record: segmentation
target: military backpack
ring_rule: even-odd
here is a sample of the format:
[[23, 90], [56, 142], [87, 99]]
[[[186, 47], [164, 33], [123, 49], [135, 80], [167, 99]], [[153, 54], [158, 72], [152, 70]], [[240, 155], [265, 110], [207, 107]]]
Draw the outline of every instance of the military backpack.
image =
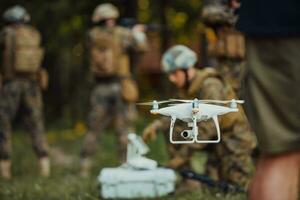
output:
[[92, 29], [89, 33], [89, 44], [90, 58], [91, 70], [96, 76], [101, 77], [109, 76], [117, 74], [118, 69], [120, 52], [121, 48], [120, 46], [115, 39], [113, 35], [101, 30], [102, 29], [97, 27]]
[[[4, 59], [8, 64], [4, 67], [11, 68], [12, 72], [21, 73], [34, 73], [38, 72], [41, 66], [41, 63], [44, 56], [44, 49], [40, 47], [41, 39], [40, 33], [34, 28], [30, 26], [26, 25], [18, 25], [11, 28], [9, 26], [7, 33], [5, 37], [5, 48]], [[13, 53], [7, 53], [11, 51]]]

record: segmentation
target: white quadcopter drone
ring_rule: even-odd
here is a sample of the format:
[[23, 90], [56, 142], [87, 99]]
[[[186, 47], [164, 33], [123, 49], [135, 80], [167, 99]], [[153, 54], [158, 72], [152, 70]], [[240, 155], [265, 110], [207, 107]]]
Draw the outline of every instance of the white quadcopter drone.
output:
[[[164, 101], [155, 101], [143, 103], [137, 103], [140, 105], [152, 105], [152, 110], [151, 108], [150, 113], [155, 114], [159, 114], [171, 117], [171, 121], [170, 126], [169, 133], [170, 142], [174, 144], [178, 144], [201, 143], [219, 143], [221, 139], [218, 118], [219, 115], [223, 115], [232, 112], [238, 112], [237, 103], [241, 104], [245, 102], [242, 100], [234, 100], [236, 99], [222, 101], [218, 100], [198, 100], [197, 98], [193, 100], [172, 99]], [[198, 140], [198, 129], [197, 122], [203, 121], [207, 121], [209, 119], [213, 119], [215, 125], [217, 130], [217, 139], [211, 140]], [[179, 134], [186, 140], [180, 141], [173, 140], [173, 131], [176, 119], [182, 120], [187, 123], [188, 127], [193, 128], [190, 130], [184, 130]], [[163, 104], [166, 103], [173, 103], [168, 106], [163, 108], [159, 108], [159, 104]], [[230, 104], [229, 107], [221, 106], [216, 104]], [[208, 104], [212, 102], [213, 104]]]

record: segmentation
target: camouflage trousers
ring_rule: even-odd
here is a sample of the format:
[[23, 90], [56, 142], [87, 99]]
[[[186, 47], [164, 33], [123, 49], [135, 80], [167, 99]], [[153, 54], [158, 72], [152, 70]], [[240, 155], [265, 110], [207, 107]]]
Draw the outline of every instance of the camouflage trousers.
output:
[[[222, 130], [221, 136], [222, 136], [221, 142], [217, 144], [194, 144], [174, 145], [167, 142], [167, 146], [168, 152], [171, 158], [169, 162], [169, 167], [177, 169], [192, 169], [191, 162], [194, 152], [204, 152], [208, 154], [208, 159], [205, 165], [206, 174], [216, 180], [221, 180], [244, 187], [248, 186], [252, 172], [254, 167], [251, 156], [252, 151], [256, 145], [256, 142], [252, 132], [248, 130], [248, 127], [243, 124], [235, 123], [231, 129], [227, 130]], [[212, 131], [206, 131], [206, 129], [212, 130], [215, 129], [213, 123], [209, 121], [210, 122], [200, 122], [199, 127], [199, 139], [205, 140], [210, 139], [215, 139], [215, 134], [211, 135], [200, 135]], [[178, 140], [182, 140], [178, 134], [183, 130], [179, 125], [174, 132], [176, 136], [172, 139]], [[165, 140], [169, 142], [169, 132], [165, 134]]]
[[24, 112], [24, 120], [27, 127], [31, 135], [34, 150], [38, 157], [48, 156], [48, 146], [46, 140], [44, 136], [43, 107], [41, 90], [38, 84], [35, 80], [21, 79], [14, 79], [16, 80], [11, 80], [5, 83], [3, 87], [0, 91], [0, 159], [10, 159], [12, 150], [11, 145], [11, 123], [20, 109]]
[[83, 143], [83, 147], [81, 153], [81, 157], [83, 158], [91, 156], [96, 150], [97, 143], [100, 135], [103, 133], [104, 129], [108, 127], [113, 120], [114, 122], [114, 128], [117, 134], [118, 150], [119, 157], [121, 161], [124, 161], [126, 157], [127, 141], [128, 125], [128, 121], [126, 115], [126, 108], [120, 92], [120, 85], [117, 81], [112, 83], [100, 83], [96, 86], [92, 92], [90, 99], [91, 107], [88, 118], [88, 131], [85, 138]]
[[128, 124], [128, 127], [129, 133], [135, 133], [136, 131], [135, 125], [138, 119], [138, 113], [137, 109], [136, 104], [135, 102], [125, 102], [125, 113]]

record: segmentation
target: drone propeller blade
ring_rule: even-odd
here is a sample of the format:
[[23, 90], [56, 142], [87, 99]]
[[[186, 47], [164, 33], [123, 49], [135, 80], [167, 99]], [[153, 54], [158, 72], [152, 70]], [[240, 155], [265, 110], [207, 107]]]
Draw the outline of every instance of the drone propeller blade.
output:
[[168, 106], [174, 106], [181, 105], [181, 103], [175, 103], [171, 104], [168, 104]]
[[138, 105], [147, 105], [151, 106], [155, 103], [160, 104], [172, 102], [173, 101], [167, 100], [163, 100], [165, 101], [151, 101], [147, 102], [135, 103]]
[[169, 101], [174, 102], [181, 102], [188, 103], [193, 102], [193, 100], [189, 100], [177, 99], [169, 99]]
[[232, 99], [234, 100], [199, 100], [199, 102], [204, 103], [218, 103], [222, 104], [235, 103], [243, 104], [244, 102], [244, 100], [238, 100]]
[[152, 102], [144, 102], [142, 103], [136, 103], [136, 105], [148, 105], [150, 106], [154, 103]]

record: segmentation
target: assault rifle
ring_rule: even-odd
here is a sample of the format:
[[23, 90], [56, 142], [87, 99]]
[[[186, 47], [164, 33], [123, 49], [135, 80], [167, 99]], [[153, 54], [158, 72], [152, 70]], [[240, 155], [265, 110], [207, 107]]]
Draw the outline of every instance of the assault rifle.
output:
[[183, 178], [192, 179], [200, 182], [208, 186], [208, 187], [220, 189], [222, 191], [226, 193], [246, 193], [246, 190], [243, 188], [239, 186], [229, 183], [225, 181], [216, 181], [214, 180], [210, 177], [206, 175], [196, 173], [190, 170], [180, 170], [179, 173]]

